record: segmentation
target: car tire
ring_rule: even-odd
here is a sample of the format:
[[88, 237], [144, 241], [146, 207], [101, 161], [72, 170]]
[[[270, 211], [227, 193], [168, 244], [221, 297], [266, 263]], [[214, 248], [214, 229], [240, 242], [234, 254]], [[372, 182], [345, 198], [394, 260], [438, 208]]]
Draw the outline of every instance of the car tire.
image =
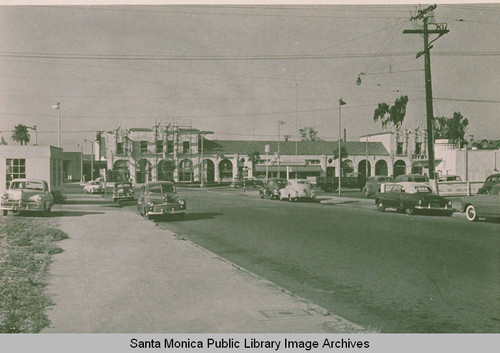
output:
[[410, 206], [411, 207], [405, 207], [405, 209], [404, 209], [406, 214], [410, 216], [414, 215], [415, 211], [415, 209], [414, 208]]
[[472, 205], [468, 205], [466, 208], [465, 213], [467, 220], [473, 222], [478, 220], [477, 212], [476, 211], [474, 206]]
[[8, 211], [7, 210], [3, 210], [3, 216], [7, 216], [8, 215]]
[[380, 200], [380, 201], [377, 202], [377, 209], [379, 212], [383, 212], [385, 211], [385, 207], [383, 203], [384, 202]]

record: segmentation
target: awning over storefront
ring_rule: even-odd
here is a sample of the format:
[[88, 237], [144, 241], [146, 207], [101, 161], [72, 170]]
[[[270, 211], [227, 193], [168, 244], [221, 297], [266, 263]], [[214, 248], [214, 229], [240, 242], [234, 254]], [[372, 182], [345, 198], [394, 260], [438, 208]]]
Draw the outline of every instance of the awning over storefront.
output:
[[[292, 166], [288, 166], [289, 173], [290, 172], [321, 172], [322, 170], [321, 166], [302, 166], [294, 165]], [[255, 168], [256, 172], [265, 172], [266, 170], [266, 166], [264, 165], [257, 165]], [[278, 170], [278, 166], [276, 165], [268, 166], [268, 171], [271, 172], [277, 172]], [[280, 167], [280, 171], [284, 173], [287, 169], [287, 165], [281, 165]]]

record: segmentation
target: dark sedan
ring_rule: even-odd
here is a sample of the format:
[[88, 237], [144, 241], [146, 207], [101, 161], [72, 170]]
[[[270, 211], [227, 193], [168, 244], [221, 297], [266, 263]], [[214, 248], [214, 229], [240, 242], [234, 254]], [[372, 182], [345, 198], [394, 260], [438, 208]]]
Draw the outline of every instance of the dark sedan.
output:
[[114, 202], [118, 202], [122, 201], [133, 200], [135, 199], [135, 192], [133, 186], [131, 182], [116, 182], [114, 185], [112, 197]]
[[183, 199], [178, 197], [175, 185], [171, 182], [149, 182], [142, 186], [140, 195], [137, 202], [137, 207], [140, 214], [148, 218], [165, 215], [179, 215], [184, 218], [186, 211], [186, 201]]
[[488, 176], [485, 181], [482, 187], [478, 190], [478, 194], [488, 194], [488, 193], [493, 186], [499, 183], [500, 183], [500, 173], [496, 174], [493, 174]]
[[472, 196], [466, 197], [461, 200], [462, 204], [462, 212], [466, 212], [465, 213], [467, 220], [471, 221], [477, 221], [479, 217], [494, 218], [500, 218], [500, 184], [496, 184], [485, 194], [480, 194]]
[[259, 193], [261, 198], [269, 197], [271, 199], [279, 199], [280, 195], [280, 190], [284, 188], [287, 184], [287, 180], [285, 179], [268, 179], [262, 186], [259, 191]]
[[431, 188], [424, 184], [405, 182], [401, 183], [387, 184], [385, 188], [385, 192], [377, 194], [375, 201], [378, 210], [382, 212], [387, 208], [394, 208], [398, 210], [403, 210], [409, 215], [413, 215], [416, 211], [423, 212], [436, 212], [450, 217], [454, 211], [452, 205], [452, 201], [444, 198], [432, 192]]

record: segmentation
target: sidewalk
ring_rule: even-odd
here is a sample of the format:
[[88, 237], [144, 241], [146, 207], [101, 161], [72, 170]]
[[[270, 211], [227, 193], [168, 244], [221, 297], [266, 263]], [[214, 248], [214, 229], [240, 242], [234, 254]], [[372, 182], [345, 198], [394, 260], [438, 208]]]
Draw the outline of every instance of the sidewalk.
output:
[[78, 204], [69, 194], [68, 205], [55, 205], [54, 211], [61, 211], [60, 225], [70, 238], [59, 243], [65, 252], [54, 256], [54, 261], [50, 266], [51, 279], [47, 290], [53, 297], [55, 305], [48, 313], [51, 324], [43, 333], [261, 333], [340, 333], [363, 332], [363, 328], [349, 322], [304, 299], [297, 297], [268, 281], [244, 270], [208, 251], [165, 230], [156, 227], [154, 222], [148, 221], [137, 214], [108, 204]]

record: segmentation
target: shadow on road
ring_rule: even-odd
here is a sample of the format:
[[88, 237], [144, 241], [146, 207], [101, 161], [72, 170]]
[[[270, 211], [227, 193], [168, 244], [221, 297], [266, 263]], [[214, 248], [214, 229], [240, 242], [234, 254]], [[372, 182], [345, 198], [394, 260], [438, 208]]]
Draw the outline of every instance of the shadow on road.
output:
[[15, 214], [12, 215], [16, 216], [20, 216], [28, 218], [45, 218], [68, 217], [73, 217], [89, 215], [98, 214], [104, 214], [104, 212], [95, 212], [75, 211], [71, 211], [66, 210], [62, 211], [53, 211], [51, 212], [52, 213], [46, 214], [42, 212], [23, 212]]
[[106, 204], [113, 204], [113, 202], [109, 200], [101, 200], [98, 199], [94, 200], [65, 200], [67, 201], [63, 203], [66, 205], [74, 205], [93, 204], [97, 204], [95, 205], [101, 204], [105, 205]]
[[223, 213], [211, 212], [202, 212], [198, 213], [186, 213], [185, 217], [184, 218], [177, 216], [173, 215], [169, 215], [155, 218], [156, 223], [157, 222], [180, 222], [193, 221], [207, 219], [214, 219], [215, 216], [219, 216], [223, 215]]

